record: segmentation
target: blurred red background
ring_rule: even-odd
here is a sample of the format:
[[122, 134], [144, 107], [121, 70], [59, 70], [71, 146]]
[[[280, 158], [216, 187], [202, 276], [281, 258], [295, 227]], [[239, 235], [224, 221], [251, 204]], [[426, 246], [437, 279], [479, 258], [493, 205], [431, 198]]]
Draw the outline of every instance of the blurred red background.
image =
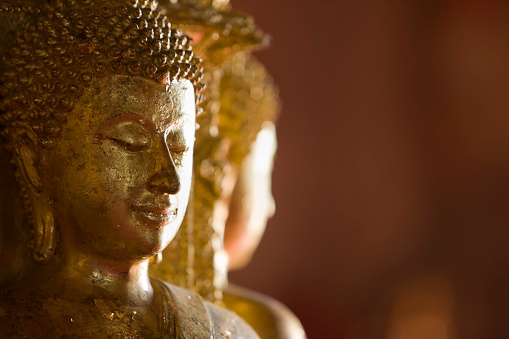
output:
[[232, 281], [275, 297], [290, 307], [301, 320], [310, 338], [509, 338], [506, 326], [509, 295], [507, 291], [509, 178], [509, 67], [509, 8], [503, 1], [426, 1], [236, 0], [232, 6], [253, 15], [260, 26], [273, 37], [271, 48], [257, 53], [277, 82], [284, 105], [278, 128], [279, 147], [273, 180], [277, 211], [251, 264], [246, 268], [230, 275]]

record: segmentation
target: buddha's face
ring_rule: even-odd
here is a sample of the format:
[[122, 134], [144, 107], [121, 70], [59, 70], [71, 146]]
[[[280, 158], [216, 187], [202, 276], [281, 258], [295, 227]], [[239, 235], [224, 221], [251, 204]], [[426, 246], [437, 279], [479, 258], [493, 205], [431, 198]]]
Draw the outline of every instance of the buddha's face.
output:
[[195, 126], [195, 106], [193, 85], [187, 80], [173, 81], [168, 92], [166, 86], [142, 78], [123, 76], [110, 76], [95, 81], [77, 103], [55, 144], [54, 148], [46, 152], [41, 166], [44, 185], [44, 194], [51, 200], [55, 221], [60, 231], [60, 241], [68, 248], [79, 248], [83, 251], [92, 251], [103, 256], [134, 260], [150, 256], [162, 250], [172, 240], [182, 221], [187, 205], [190, 190]]
[[229, 258], [229, 269], [238, 269], [247, 265], [258, 246], [265, 231], [268, 219], [275, 214], [275, 203], [272, 194], [272, 188], [271, 179], [275, 153], [277, 146], [275, 124], [266, 122], [251, 147], [251, 151], [243, 161], [240, 172], [232, 189], [224, 190], [225, 195], [216, 207], [227, 204], [225, 216], [221, 224], [225, 225], [224, 246]]

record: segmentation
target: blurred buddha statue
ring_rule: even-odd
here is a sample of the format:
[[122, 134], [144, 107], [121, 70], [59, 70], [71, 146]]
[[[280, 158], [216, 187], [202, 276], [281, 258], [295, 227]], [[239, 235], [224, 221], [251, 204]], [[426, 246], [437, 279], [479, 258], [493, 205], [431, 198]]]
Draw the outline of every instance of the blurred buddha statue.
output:
[[[271, 192], [271, 175], [276, 143], [274, 123], [279, 112], [279, 97], [271, 77], [260, 63], [249, 52], [265, 46], [269, 39], [254, 24], [253, 19], [246, 15], [232, 10], [228, 1], [181, 1], [159, 2], [170, 14], [170, 21], [194, 39], [191, 43], [197, 54], [204, 59], [204, 71], [207, 82], [205, 107], [207, 114], [199, 117], [198, 122], [201, 127], [197, 132], [194, 160], [194, 191], [185, 221], [186, 228], [181, 231], [179, 245], [175, 243], [164, 251], [162, 263], [152, 267], [153, 275], [197, 291], [206, 299], [224, 306], [240, 315], [264, 338], [304, 338], [305, 334], [299, 321], [284, 305], [266, 296], [228, 284], [227, 277], [228, 266], [238, 268], [247, 263], [262, 237], [267, 219], [274, 213], [274, 204]], [[225, 224], [229, 225], [225, 236]]]
[[[180, 226], [187, 206], [191, 184], [196, 109], [195, 103], [201, 101], [202, 77], [201, 60], [195, 57], [185, 35], [170, 26], [165, 16], [160, 15], [152, 1], [56, 0], [30, 3], [1, 0], [0, 9], [3, 42], [0, 90], [0, 123], [6, 154], [10, 154], [14, 171], [5, 168], [4, 175], [12, 178], [3, 194], [13, 194], [3, 200], [11, 209], [2, 208], [6, 216], [2, 221], [2, 267], [7, 269], [0, 298], [0, 332], [4, 337], [187, 338], [259, 338], [241, 318], [185, 289], [171, 285], [148, 275], [149, 262], [169, 244]], [[13, 244], [30, 241], [31, 252]]]
[[[219, 135], [232, 144], [229, 154], [229, 169], [224, 179], [221, 197], [214, 207], [214, 223], [224, 229], [224, 246], [228, 259], [228, 270], [239, 269], [248, 264], [262, 237], [268, 220], [275, 212], [275, 205], [271, 189], [271, 180], [274, 158], [277, 147], [275, 121], [280, 109], [278, 92], [264, 66], [253, 57], [247, 54], [237, 54], [223, 66], [224, 74], [221, 85], [221, 122], [219, 126]], [[286, 306], [267, 296], [227, 283], [223, 293], [224, 304], [229, 310], [233, 310], [251, 325], [262, 338], [306, 338], [305, 333], [299, 320]]]

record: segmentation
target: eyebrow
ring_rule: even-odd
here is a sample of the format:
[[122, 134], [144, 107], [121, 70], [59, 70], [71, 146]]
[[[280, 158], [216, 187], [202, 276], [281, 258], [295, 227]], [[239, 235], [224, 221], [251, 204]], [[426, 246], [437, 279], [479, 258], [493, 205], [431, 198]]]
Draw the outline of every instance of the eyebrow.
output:
[[[132, 112], [119, 112], [111, 117], [99, 127], [98, 132], [101, 133], [106, 131], [113, 125], [125, 122], [134, 122], [138, 124], [144, 128], [153, 135], [157, 134], [157, 129], [153, 122], [148, 120], [144, 117], [139, 114]], [[165, 130], [165, 134], [169, 129], [183, 124], [184, 120], [183, 118], [179, 118], [171, 123]]]
[[98, 132], [101, 133], [106, 131], [112, 126], [120, 123], [127, 122], [135, 122], [143, 127], [152, 134], [156, 134], [156, 129], [153, 123], [147, 120], [140, 115], [132, 112], [120, 112], [107, 119], [104, 123], [99, 126]]

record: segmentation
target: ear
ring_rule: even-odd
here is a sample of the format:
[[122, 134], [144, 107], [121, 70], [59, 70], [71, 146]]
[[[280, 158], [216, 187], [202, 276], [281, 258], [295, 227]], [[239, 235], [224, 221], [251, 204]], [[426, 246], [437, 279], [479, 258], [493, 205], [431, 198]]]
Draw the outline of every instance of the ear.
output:
[[43, 191], [43, 185], [39, 171], [39, 165], [42, 155], [42, 151], [38, 143], [38, 137], [32, 130], [24, 127], [18, 127], [13, 135], [13, 143], [16, 154], [17, 164], [23, 176], [27, 183], [29, 188], [35, 192], [39, 193]]

